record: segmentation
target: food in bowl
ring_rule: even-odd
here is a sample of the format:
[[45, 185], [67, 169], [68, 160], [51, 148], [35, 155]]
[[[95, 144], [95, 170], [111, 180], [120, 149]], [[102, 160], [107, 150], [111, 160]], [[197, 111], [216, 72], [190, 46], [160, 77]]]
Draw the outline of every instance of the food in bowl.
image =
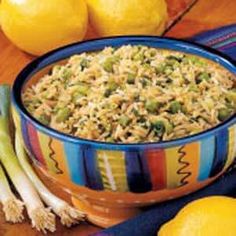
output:
[[102, 141], [120, 143], [132, 143], [155, 142], [175, 139], [198, 133], [211, 128], [226, 120], [235, 113], [236, 105], [236, 85], [235, 76], [216, 63], [200, 57], [180, 52], [138, 45], [138, 46], [125, 45], [117, 48], [108, 47], [101, 51], [80, 54], [70, 57], [66, 64], [53, 66], [51, 73], [45, 75], [35, 84], [25, 89], [22, 97], [23, 102], [29, 113], [43, 124], [64, 133], [81, 138]]
[[43, 125], [35, 119], [27, 111], [22, 99], [22, 94], [34, 84], [35, 86], [42, 77], [48, 73], [55, 64], [61, 65], [71, 56], [83, 53], [99, 52], [106, 47], [112, 47], [117, 48], [126, 45], [144, 45], [162, 50], [177, 51], [187, 55], [191, 54], [207, 59], [206, 63], [211, 63], [220, 65], [228, 71], [230, 76], [236, 74], [236, 66], [235, 62], [211, 49], [193, 43], [161, 37], [139, 36], [123, 36], [82, 42], [64, 47], [49, 53], [33, 61], [17, 76], [12, 89], [13, 107], [18, 121], [16, 125], [21, 133], [24, 144], [37, 169], [43, 170], [43, 174], [46, 175], [71, 193], [73, 203], [81, 210], [86, 211], [89, 220], [98, 225], [106, 227], [116, 224], [135, 215], [140, 211], [136, 208], [183, 196], [206, 186], [224, 173], [233, 162], [235, 157], [236, 118], [235, 113], [228, 119], [211, 129], [194, 135], [165, 142], [135, 143], [112, 143], [78, 138], [51, 128], [50, 123]]

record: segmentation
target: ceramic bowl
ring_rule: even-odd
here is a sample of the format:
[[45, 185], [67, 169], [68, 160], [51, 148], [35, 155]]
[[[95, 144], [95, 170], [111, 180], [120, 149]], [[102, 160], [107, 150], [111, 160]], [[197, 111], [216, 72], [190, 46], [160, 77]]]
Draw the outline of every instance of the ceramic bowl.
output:
[[175, 140], [156, 143], [134, 144], [117, 144], [87, 140], [74, 137], [61, 133], [43, 125], [36, 120], [27, 112], [22, 103], [21, 96], [22, 92], [26, 87], [35, 83], [44, 74], [48, 72], [55, 63], [63, 63], [70, 55], [86, 52], [100, 50], [107, 46], [117, 47], [128, 44], [135, 45], [145, 45], [153, 47], [174, 50], [197, 55], [218, 63], [234, 74], [236, 74], [236, 67], [234, 62], [213, 50], [195, 44], [173, 39], [153, 37], [118, 37], [87, 41], [67, 46], [51, 52], [37, 59], [28, 65], [16, 78], [12, 91], [13, 105], [19, 121], [17, 125], [21, 130], [26, 149], [37, 167], [45, 174], [69, 191], [73, 199], [73, 203], [79, 208], [86, 211], [89, 219], [94, 223], [104, 227], [117, 223], [138, 213], [138, 207], [182, 196], [201, 188], [211, 182], [228, 168], [235, 158], [236, 136], [236, 118], [235, 113], [230, 119], [211, 129], [198, 134]]

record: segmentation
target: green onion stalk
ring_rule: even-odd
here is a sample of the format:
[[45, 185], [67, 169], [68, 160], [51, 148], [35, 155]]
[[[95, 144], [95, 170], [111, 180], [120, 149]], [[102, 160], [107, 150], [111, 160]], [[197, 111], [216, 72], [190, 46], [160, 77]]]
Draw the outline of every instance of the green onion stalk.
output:
[[[15, 153], [13, 147], [11, 140], [9, 127], [10, 123], [10, 87], [7, 85], [1, 85], [0, 88], [0, 160], [9, 176], [13, 184], [23, 201], [26, 207], [28, 215], [31, 220], [32, 226], [41, 231], [45, 233], [48, 231], [55, 232], [55, 215], [49, 211], [51, 210], [44, 207], [44, 206], [34, 186], [25, 173], [20, 165]], [[4, 195], [1, 191], [0, 195]]]

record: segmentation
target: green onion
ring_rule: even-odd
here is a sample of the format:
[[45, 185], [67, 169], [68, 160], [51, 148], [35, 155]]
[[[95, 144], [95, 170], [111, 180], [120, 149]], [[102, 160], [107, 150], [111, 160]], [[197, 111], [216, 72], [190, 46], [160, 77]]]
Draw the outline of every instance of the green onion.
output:
[[229, 117], [231, 114], [231, 113], [230, 109], [226, 108], [222, 108], [218, 110], [218, 118], [220, 121], [224, 121], [229, 118]]
[[29, 179], [22, 169], [19, 163], [13, 148], [10, 135], [9, 127], [10, 97], [10, 87], [6, 85], [2, 85], [0, 88], [0, 160], [5, 168], [13, 184], [23, 200], [27, 209], [27, 212], [31, 220], [32, 224], [37, 230], [41, 230], [46, 233], [47, 230], [54, 232], [55, 230], [55, 215], [50, 212], [50, 209], [46, 209], [43, 204], [39, 197], [37, 192]]
[[85, 58], [83, 58], [80, 63], [81, 68], [82, 72], [84, 69], [89, 67], [89, 61]]
[[37, 190], [42, 200], [52, 209], [55, 214], [59, 216], [62, 224], [67, 226], [68, 227], [69, 227], [74, 224], [79, 222], [84, 219], [84, 213], [83, 213], [76, 209], [72, 207], [66, 202], [59, 198], [49, 191], [36, 174], [29, 163], [25, 151], [21, 142], [20, 136], [18, 132], [16, 134], [15, 146], [18, 158], [21, 165], [28, 177], [34, 185], [34, 186]]
[[70, 109], [68, 107], [64, 107], [64, 108], [59, 109], [56, 116], [56, 121], [59, 122], [65, 122], [63, 121], [67, 120], [70, 115]]
[[23, 211], [24, 207], [23, 208], [24, 203], [16, 198], [11, 189], [9, 185], [8, 181], [6, 177], [3, 169], [1, 165], [0, 166], [0, 202], [2, 203], [6, 221], [14, 223], [18, 223], [23, 221], [24, 217], [23, 215]]
[[130, 118], [128, 116], [124, 115], [122, 115], [119, 120], [119, 124], [124, 127], [126, 127], [130, 122]]
[[147, 100], [145, 104], [145, 108], [148, 112], [153, 113], [155, 113], [156, 112], [159, 107], [160, 109], [161, 104], [155, 99], [151, 99]]
[[104, 62], [102, 66], [103, 66], [103, 69], [107, 72], [112, 73], [113, 71], [113, 65], [120, 60], [119, 59], [119, 58], [115, 56], [113, 57], [107, 58], [105, 62]]
[[65, 80], [68, 80], [72, 75], [72, 73], [70, 69], [68, 68], [64, 68], [64, 70], [62, 74], [62, 78]]
[[170, 108], [169, 106], [170, 113], [175, 114], [182, 110], [182, 104], [181, 106], [180, 102], [176, 101], [174, 101], [170, 103]]

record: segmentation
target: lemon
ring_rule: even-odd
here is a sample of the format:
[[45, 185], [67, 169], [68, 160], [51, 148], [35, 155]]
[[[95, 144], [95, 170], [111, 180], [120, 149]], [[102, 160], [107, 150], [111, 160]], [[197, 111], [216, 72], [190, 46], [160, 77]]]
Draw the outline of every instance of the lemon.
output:
[[201, 199], [193, 202], [189, 204], [180, 211], [175, 218], [163, 226], [159, 231], [158, 236], [232, 236], [236, 235], [236, 200], [232, 198], [218, 196], [220, 197], [210, 197]]
[[86, 2], [83, 0], [2, 0], [1, 5], [1, 23], [2, 29], [8, 38], [17, 46], [21, 49], [36, 56], [63, 45], [82, 40], [86, 32], [87, 26], [88, 16]]
[[88, 7], [89, 13], [89, 18], [91, 25], [96, 32], [101, 36], [125, 35], [134, 34], [138, 35], [142, 34], [147, 35], [159, 35], [164, 31], [167, 18], [167, 8], [165, 0], [87, 0]]

